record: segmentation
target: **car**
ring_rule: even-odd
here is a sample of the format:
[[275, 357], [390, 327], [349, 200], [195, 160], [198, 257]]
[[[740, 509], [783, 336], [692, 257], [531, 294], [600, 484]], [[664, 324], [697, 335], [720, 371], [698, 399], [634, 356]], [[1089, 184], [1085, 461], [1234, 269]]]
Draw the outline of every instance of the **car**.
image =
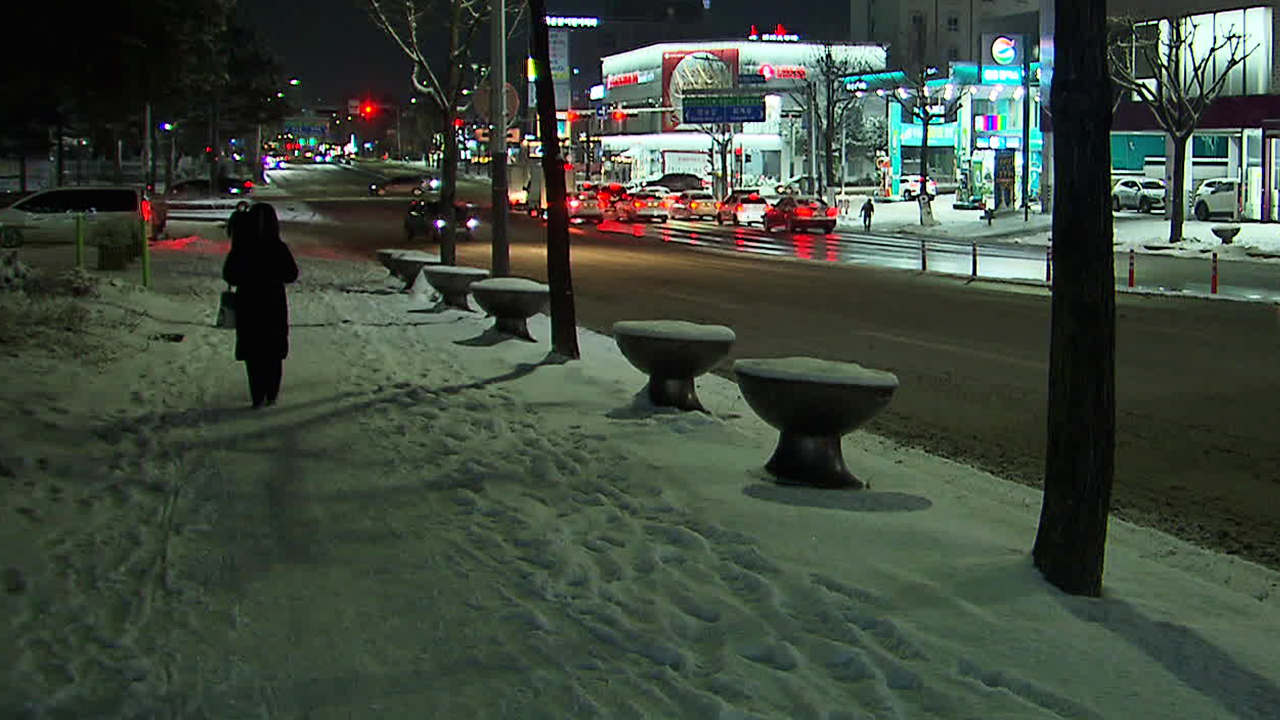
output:
[[649, 221], [666, 222], [669, 217], [669, 212], [663, 201], [664, 199], [660, 195], [644, 192], [637, 192], [617, 200], [612, 207], [618, 221], [633, 222]]
[[776, 203], [768, 207], [763, 216], [762, 223], [765, 232], [771, 232], [774, 228], [783, 227], [788, 232], [807, 231], [815, 228], [827, 233], [833, 232], [836, 226], [838, 210], [817, 198], [793, 195], [789, 195], [779, 199]]
[[1112, 192], [1112, 205], [1114, 211], [1131, 208], [1143, 213], [1148, 213], [1154, 210], [1164, 208], [1167, 192], [1165, 183], [1162, 179], [1148, 178], [1125, 178], [1118, 181], [1114, 186]]
[[253, 192], [254, 185], [252, 181], [247, 179], [223, 177], [219, 179], [214, 191], [210, 191], [210, 181], [206, 178], [195, 178], [176, 182], [165, 191], [164, 197], [169, 200], [181, 200], [204, 199], [219, 197], [240, 197], [249, 195]]
[[603, 221], [606, 204], [600, 200], [597, 193], [588, 191], [572, 193], [567, 201], [569, 220], [572, 222], [576, 220], [584, 222], [589, 221], [598, 223]]
[[1191, 204], [1193, 214], [1196, 219], [1202, 221], [1207, 221], [1214, 215], [1234, 215], [1239, 211], [1240, 195], [1240, 185], [1237, 180], [1230, 178], [1216, 178], [1203, 181], [1194, 194]]
[[264, 155], [262, 158], [263, 167], [267, 170], [282, 169], [285, 167], [285, 162], [282, 157], [274, 155]]
[[802, 175], [793, 177], [774, 186], [773, 190], [776, 195], [799, 194], [812, 191], [809, 186], [812, 182], [812, 177], [808, 175]]
[[764, 214], [770, 205], [767, 199], [755, 189], [733, 191], [718, 204], [715, 217], [718, 224], [729, 222], [736, 225], [762, 224]]
[[431, 176], [418, 174], [416, 175], [406, 175], [392, 176], [383, 180], [370, 183], [369, 188], [370, 195], [376, 196], [401, 195], [421, 196], [430, 190], [437, 190], [440, 184], [439, 179]]
[[699, 190], [683, 192], [677, 195], [670, 205], [670, 212], [672, 219], [697, 219], [704, 218], [711, 219], [716, 216], [716, 203], [713, 195], [709, 192]]
[[123, 185], [101, 185], [53, 188], [35, 192], [20, 198], [0, 210], [0, 225], [6, 226], [5, 243], [11, 246], [27, 244], [68, 244], [76, 242], [76, 217], [83, 217], [86, 238], [92, 238], [94, 228], [114, 221], [127, 222], [141, 233], [142, 220], [149, 221], [153, 238], [162, 234], [166, 214], [161, 205], [153, 204], [140, 188]]
[[[441, 242], [441, 232], [447, 223], [448, 219], [442, 209], [439, 200], [413, 199], [407, 209], [403, 224], [405, 240], [411, 241], [420, 234], [433, 242]], [[456, 240], [469, 241], [474, 240], [474, 232], [480, 225], [475, 204], [460, 201], [455, 203], [454, 220], [458, 223], [455, 235]]]
[[665, 174], [653, 180], [643, 183], [646, 186], [657, 186], [666, 188], [673, 193], [677, 193], [690, 190], [704, 190], [708, 184], [704, 179], [696, 174], [675, 172]]
[[[907, 201], [911, 201], [921, 194], [921, 175], [905, 175], [900, 177], [899, 182], [900, 189], [899, 193], [902, 200]], [[932, 197], [937, 197], [937, 183], [932, 179], [928, 179], [928, 194]]]

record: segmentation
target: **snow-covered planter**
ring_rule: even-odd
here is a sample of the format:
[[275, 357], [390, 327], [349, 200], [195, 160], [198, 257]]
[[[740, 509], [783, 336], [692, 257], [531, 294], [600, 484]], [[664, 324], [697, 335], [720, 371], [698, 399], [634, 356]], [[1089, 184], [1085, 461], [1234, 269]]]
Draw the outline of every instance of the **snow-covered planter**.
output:
[[652, 320], [648, 321], [619, 321], [612, 326], [612, 336], [623, 355], [634, 367], [650, 376], [647, 388], [650, 402], [656, 406], [707, 412], [696, 395], [694, 380], [707, 372], [727, 355], [737, 337], [732, 329], [721, 325], [704, 325], [681, 320]]
[[141, 233], [141, 226], [125, 220], [109, 220], [94, 225], [92, 243], [98, 248], [98, 270], [121, 270], [125, 268], [129, 260], [136, 256], [138, 239]]
[[29, 267], [19, 259], [18, 250], [0, 252], [0, 292], [22, 290], [25, 282], [30, 273]]
[[472, 283], [469, 290], [484, 311], [495, 318], [495, 330], [530, 341], [534, 341], [527, 327], [527, 319], [544, 309], [549, 300], [549, 286], [531, 279], [514, 277], [499, 277], [480, 280]]
[[780, 481], [831, 488], [866, 488], [870, 484], [860, 480], [848, 470], [842, 455], [841, 438], [866, 423], [888, 404], [899, 384], [898, 377], [888, 372], [865, 368], [857, 364], [805, 357], [770, 359], [738, 359], [733, 367], [741, 391], [749, 406], [768, 424], [780, 431], [780, 441], [765, 468]]
[[442, 301], [444, 305], [464, 310], [471, 310], [468, 301], [469, 290], [472, 283], [488, 276], [489, 272], [485, 269], [463, 266], [437, 265], [427, 265], [420, 270], [430, 285], [442, 295]]

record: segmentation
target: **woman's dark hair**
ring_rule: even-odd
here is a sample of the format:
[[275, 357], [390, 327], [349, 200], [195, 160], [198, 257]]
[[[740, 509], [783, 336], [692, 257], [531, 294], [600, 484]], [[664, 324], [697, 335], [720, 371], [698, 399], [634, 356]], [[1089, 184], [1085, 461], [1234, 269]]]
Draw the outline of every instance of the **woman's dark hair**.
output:
[[256, 203], [250, 207], [244, 220], [245, 229], [248, 235], [259, 240], [280, 240], [280, 235], [278, 218], [273, 206], [268, 203]]

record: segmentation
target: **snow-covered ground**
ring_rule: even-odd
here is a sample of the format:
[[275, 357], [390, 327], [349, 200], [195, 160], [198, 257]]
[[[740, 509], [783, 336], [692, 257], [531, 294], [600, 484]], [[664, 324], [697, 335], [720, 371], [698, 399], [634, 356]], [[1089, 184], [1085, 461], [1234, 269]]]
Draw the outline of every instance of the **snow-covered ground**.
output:
[[643, 401], [643, 380], [606, 337], [580, 331], [582, 360], [565, 363], [549, 353], [547, 318], [530, 321], [537, 343], [500, 339], [479, 314], [438, 311], [426, 296], [400, 294], [379, 265], [301, 258], [302, 280], [291, 289], [292, 347], [279, 407], [251, 412], [242, 367], [232, 360], [232, 333], [212, 327], [220, 284], [218, 245], [196, 240], [155, 251], [156, 290], [106, 285], [98, 298], [37, 302], [0, 294], [6, 320], [43, 313], [50, 318], [0, 352], [0, 554], [3, 663], [0, 716], [42, 718], [632, 718], [864, 720], [946, 718], [1174, 720], [1275, 718], [1280, 704], [1280, 574], [1127, 523], [1112, 521], [1104, 599], [1068, 598], [1044, 583], [1028, 559], [1041, 499], [1036, 491], [862, 432], [844, 440], [846, 458], [871, 491], [828, 491], [776, 485], [761, 469], [777, 439], [727, 379], [707, 375], [697, 385], [710, 415], [664, 412]]

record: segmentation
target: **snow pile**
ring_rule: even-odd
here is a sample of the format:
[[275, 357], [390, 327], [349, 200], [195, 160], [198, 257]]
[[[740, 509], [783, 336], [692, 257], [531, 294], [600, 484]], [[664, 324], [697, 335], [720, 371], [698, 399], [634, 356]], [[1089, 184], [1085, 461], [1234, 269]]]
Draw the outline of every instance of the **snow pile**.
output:
[[0, 252], [0, 292], [20, 290], [30, 271], [28, 266], [20, 260], [17, 250]]
[[[845, 438], [845, 459], [880, 491], [840, 492], [774, 485], [760, 469], [778, 436], [750, 412], [733, 382], [709, 375], [698, 382], [709, 415], [651, 408], [633, 393], [640, 378], [607, 337], [581, 332], [582, 361], [564, 362], [543, 343], [485, 341], [488, 321], [404, 294], [379, 265], [299, 258], [303, 278], [289, 290], [293, 328], [280, 406], [250, 412], [243, 368], [232, 360], [233, 334], [212, 327], [221, 256], [157, 250], [157, 293], [107, 286], [84, 306], [137, 317], [135, 327], [96, 326], [103, 339], [126, 349], [106, 371], [40, 353], [0, 357], [0, 398], [0, 615], [0, 644], [13, 650], [0, 683], [0, 715], [17, 717], [630, 718], [872, 720], [977, 718], [1150, 720], [1272, 717], [1280, 702], [1280, 575], [1122, 522], [1112, 522], [1106, 599], [1069, 599], [1045, 585], [1027, 558], [1039, 508], [1038, 492], [859, 432]], [[550, 337], [545, 315], [529, 320], [535, 337]]]

